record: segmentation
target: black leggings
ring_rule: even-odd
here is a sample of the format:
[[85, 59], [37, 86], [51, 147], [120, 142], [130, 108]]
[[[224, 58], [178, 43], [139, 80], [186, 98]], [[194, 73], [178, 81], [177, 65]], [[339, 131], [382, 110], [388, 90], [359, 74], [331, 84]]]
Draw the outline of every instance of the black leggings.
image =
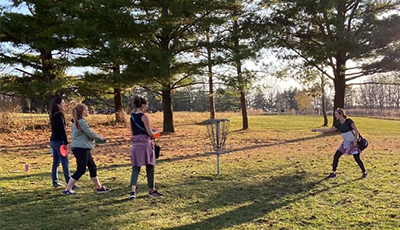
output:
[[[337, 168], [339, 160], [339, 158], [344, 154], [338, 150], [337, 150], [334, 156], [332, 167], [332, 170], [335, 172]], [[361, 159], [360, 158], [360, 154], [354, 154], [353, 156], [358, 165], [364, 174], [365, 170], [366, 171], [363, 163]]]
[[97, 167], [93, 159], [91, 154], [90, 149], [79, 148], [76, 148], [72, 149], [73, 153], [76, 158], [77, 166], [77, 171], [72, 175], [72, 179], [79, 180], [82, 175], [86, 173], [86, 166], [89, 170], [90, 176], [90, 178], [93, 178], [97, 176]]

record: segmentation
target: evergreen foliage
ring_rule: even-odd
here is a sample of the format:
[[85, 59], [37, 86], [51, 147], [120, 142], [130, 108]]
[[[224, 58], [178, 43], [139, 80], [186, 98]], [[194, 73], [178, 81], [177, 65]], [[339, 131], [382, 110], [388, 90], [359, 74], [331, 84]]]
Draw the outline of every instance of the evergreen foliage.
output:
[[[398, 47], [400, 39], [400, 18], [399, 14], [400, 0], [380, 0], [376, 1], [362, 0], [352, 0], [348, 1], [338, 0], [320, 0], [316, 1], [300, 0], [283, 0], [274, 3], [269, 9], [271, 13], [264, 24], [274, 29], [272, 46], [288, 49], [292, 52], [280, 52], [281, 56], [288, 59], [299, 58], [303, 59], [303, 65], [316, 67], [334, 82], [335, 91], [334, 108], [344, 107], [345, 88], [348, 81], [374, 73], [398, 70], [399, 64]], [[320, 66], [327, 66], [331, 68], [332, 75]], [[350, 60], [355, 66], [350, 68]]]

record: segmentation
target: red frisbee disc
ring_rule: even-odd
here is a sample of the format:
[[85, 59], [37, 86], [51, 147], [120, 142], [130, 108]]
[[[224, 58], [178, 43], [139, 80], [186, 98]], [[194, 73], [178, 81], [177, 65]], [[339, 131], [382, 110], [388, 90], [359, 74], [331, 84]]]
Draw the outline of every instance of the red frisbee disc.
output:
[[68, 153], [68, 151], [65, 145], [61, 145], [60, 148], [60, 152], [63, 157], [66, 157]]

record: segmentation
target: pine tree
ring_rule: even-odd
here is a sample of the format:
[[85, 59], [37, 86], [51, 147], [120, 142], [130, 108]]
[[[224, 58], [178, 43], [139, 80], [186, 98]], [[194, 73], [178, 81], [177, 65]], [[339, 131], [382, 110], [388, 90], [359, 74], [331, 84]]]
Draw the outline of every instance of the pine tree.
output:
[[198, 35], [203, 33], [215, 19], [215, 11], [222, 7], [222, 1], [201, 0], [189, 1], [185, 0], [181, 1], [148, 1], [140, 1], [136, 6], [136, 15], [140, 21], [147, 25], [149, 32], [143, 34], [143, 41], [140, 49], [143, 55], [144, 63], [136, 62], [128, 66], [131, 72], [137, 73], [141, 68], [145, 71], [140, 71], [142, 75], [141, 84], [146, 87], [154, 91], [159, 91], [162, 98], [163, 106], [163, 132], [174, 132], [172, 102], [171, 92], [175, 89], [193, 84], [193, 76], [200, 73], [200, 69], [205, 66], [204, 62], [194, 57], [194, 53], [202, 47], [198, 43]]
[[132, 86], [135, 81], [135, 76], [125, 73], [126, 65], [139, 60], [141, 56], [138, 50], [140, 45], [141, 38], [141, 34], [145, 28], [143, 25], [138, 25], [132, 12], [136, 9], [130, 0], [96, 0], [82, 2], [79, 7], [75, 9], [76, 19], [74, 29], [75, 38], [82, 44], [80, 55], [74, 59], [74, 65], [85, 67], [89, 69], [76, 84], [81, 95], [92, 96], [99, 98], [106, 98], [110, 96], [114, 99], [115, 114], [117, 123], [125, 123], [124, 112], [124, 107], [122, 103], [122, 94], [123, 90]]
[[254, 29], [258, 26], [256, 22], [258, 18], [254, 11], [255, 1], [247, 1], [243, 3], [242, 1], [232, 1], [231, 6], [226, 11], [227, 22], [221, 26], [221, 30], [226, 31], [226, 35], [221, 42], [221, 47], [224, 48], [223, 54], [224, 60], [224, 64], [235, 69], [235, 71], [224, 76], [223, 79], [227, 86], [232, 88], [239, 95], [240, 101], [240, 107], [242, 115], [242, 129], [248, 129], [249, 127], [247, 113], [246, 91], [250, 88], [257, 75], [255, 72], [244, 67], [244, 62], [248, 60], [256, 60], [260, 47], [256, 43], [259, 33]]
[[[68, 54], [68, 50], [76, 44], [71, 40], [68, 25], [71, 18], [65, 17], [65, 11], [71, 2], [43, 1], [32, 1], [34, 0], [21, 1], [13, 0], [13, 5], [9, 7], [9, 11], [4, 12], [1, 16], [1, 28], [0, 32], [1, 42], [0, 63], [9, 67], [11, 71], [0, 78], [0, 91], [5, 92], [11, 92], [13, 95], [32, 98], [40, 98], [43, 102], [43, 106], [54, 95], [59, 95], [64, 93], [68, 93], [68, 79], [65, 73], [66, 68], [69, 66]], [[25, 6], [24, 12], [14, 10]]]
[[[374, 1], [364, 0], [320, 0], [316, 1], [302, 0], [282, 0], [268, 8], [270, 13], [265, 20], [266, 27], [274, 29], [275, 33], [273, 37], [268, 37], [275, 47], [286, 48], [292, 51], [285, 53], [281, 51], [281, 55], [285, 58], [292, 59], [297, 57], [303, 59], [306, 66], [312, 66], [318, 69], [334, 82], [335, 93], [334, 102], [334, 109], [344, 106], [345, 90], [347, 82], [364, 76], [380, 72], [397, 71], [400, 63], [397, 44], [400, 40], [400, 16], [398, 12], [400, 5], [400, 0], [378, 0]], [[330, 67], [332, 74], [326, 68], [322, 69], [321, 66]], [[349, 68], [351, 60], [355, 67]]]

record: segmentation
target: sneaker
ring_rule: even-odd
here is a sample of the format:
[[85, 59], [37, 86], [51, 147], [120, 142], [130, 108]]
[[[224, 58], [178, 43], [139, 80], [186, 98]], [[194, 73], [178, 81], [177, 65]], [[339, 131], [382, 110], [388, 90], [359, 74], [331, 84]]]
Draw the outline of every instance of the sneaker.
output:
[[72, 190], [68, 190], [68, 191], [63, 190], [62, 193], [62, 195], [66, 196], [69, 195], [77, 195], [77, 193]]
[[362, 177], [362, 179], [367, 178], [368, 175], [365, 171], [362, 175], [361, 179]]
[[129, 195], [129, 200], [137, 198], [136, 197], [135, 192], [131, 192], [130, 197]]
[[336, 178], [336, 173], [329, 173], [331, 174], [327, 176], [326, 179], [331, 179]]
[[75, 190], [75, 189], [79, 189], [79, 186], [75, 185], [73, 185], [72, 189]]
[[96, 192], [99, 193], [104, 193], [109, 192], [112, 190], [108, 188], [107, 188], [104, 186], [100, 187], [102, 188], [96, 188]]
[[155, 190], [152, 192], [150, 191], [148, 195], [150, 196], [148, 197], [162, 196], [163, 196], [163, 194], [158, 192], [159, 191]]
[[63, 186], [61, 183], [53, 183], [53, 187], [56, 188]]

